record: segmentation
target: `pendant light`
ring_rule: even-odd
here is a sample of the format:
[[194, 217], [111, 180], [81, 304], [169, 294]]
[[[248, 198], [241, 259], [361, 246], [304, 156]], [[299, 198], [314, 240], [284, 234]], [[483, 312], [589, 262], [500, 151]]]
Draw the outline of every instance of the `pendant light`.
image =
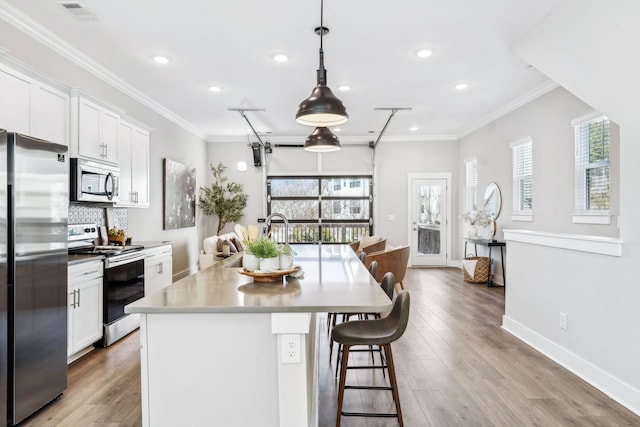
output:
[[309, 96], [300, 103], [296, 117], [296, 121], [301, 124], [309, 126], [322, 127], [334, 126], [345, 123], [348, 119], [348, 115], [342, 101], [335, 96], [327, 85], [326, 72], [324, 67], [323, 36], [330, 30], [323, 26], [323, 0], [321, 0], [321, 26], [316, 28], [315, 32], [320, 35], [319, 63], [319, 67], [317, 71], [317, 85]]
[[304, 150], [314, 152], [320, 152], [325, 153], [339, 150], [341, 148], [338, 137], [327, 127], [317, 127], [307, 138], [304, 146]]

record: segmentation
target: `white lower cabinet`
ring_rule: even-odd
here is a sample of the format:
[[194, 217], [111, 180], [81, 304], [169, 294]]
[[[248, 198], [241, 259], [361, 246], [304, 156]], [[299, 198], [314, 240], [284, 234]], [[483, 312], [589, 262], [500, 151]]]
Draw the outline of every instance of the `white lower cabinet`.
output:
[[68, 266], [68, 362], [75, 360], [93, 349], [93, 344], [103, 337], [103, 260], [97, 260]]
[[151, 294], [172, 284], [172, 247], [169, 243], [161, 246], [145, 249], [145, 278], [144, 282], [145, 292], [145, 297]]

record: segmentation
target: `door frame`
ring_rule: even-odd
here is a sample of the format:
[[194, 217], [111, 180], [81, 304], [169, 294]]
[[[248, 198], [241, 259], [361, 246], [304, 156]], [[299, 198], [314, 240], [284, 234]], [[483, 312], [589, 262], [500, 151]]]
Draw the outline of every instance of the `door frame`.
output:
[[[410, 245], [412, 241], [412, 225], [411, 221], [412, 215], [412, 200], [413, 196], [412, 191], [412, 180], [417, 179], [436, 179], [445, 180], [446, 184], [446, 205], [447, 213], [445, 221], [446, 235], [446, 241], [445, 266], [451, 266], [451, 245], [452, 241], [451, 236], [451, 188], [452, 172], [442, 172], [440, 173], [407, 173], [407, 238]], [[409, 266], [413, 266], [412, 257], [409, 258]]]

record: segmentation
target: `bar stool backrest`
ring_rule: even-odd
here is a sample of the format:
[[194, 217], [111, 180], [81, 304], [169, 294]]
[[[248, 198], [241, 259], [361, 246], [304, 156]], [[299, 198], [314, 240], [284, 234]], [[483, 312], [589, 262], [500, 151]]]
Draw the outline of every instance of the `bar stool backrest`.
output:
[[376, 278], [377, 274], [377, 268], [378, 264], [377, 261], [374, 261], [369, 265], [368, 269], [373, 278]]
[[404, 290], [397, 295], [391, 311], [388, 316], [379, 320], [382, 321], [387, 322], [387, 326], [389, 330], [394, 329], [391, 335], [388, 339], [384, 340], [389, 343], [399, 339], [403, 334], [408, 324], [410, 308], [410, 295], [408, 291]]
[[[381, 287], [385, 292], [391, 301], [392, 299], [393, 301], [394, 286], [396, 282], [395, 278], [392, 272], [387, 272], [383, 277], [381, 283]], [[376, 262], [377, 261], [373, 261], [372, 264]]]

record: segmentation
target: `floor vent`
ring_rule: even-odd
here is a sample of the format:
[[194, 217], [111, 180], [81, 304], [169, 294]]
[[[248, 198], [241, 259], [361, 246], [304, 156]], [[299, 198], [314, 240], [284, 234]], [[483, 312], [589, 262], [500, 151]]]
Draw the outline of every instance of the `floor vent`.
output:
[[67, 10], [70, 14], [80, 21], [86, 22], [91, 21], [99, 21], [96, 15], [81, 3], [76, 1], [59, 1], [57, 3]]

